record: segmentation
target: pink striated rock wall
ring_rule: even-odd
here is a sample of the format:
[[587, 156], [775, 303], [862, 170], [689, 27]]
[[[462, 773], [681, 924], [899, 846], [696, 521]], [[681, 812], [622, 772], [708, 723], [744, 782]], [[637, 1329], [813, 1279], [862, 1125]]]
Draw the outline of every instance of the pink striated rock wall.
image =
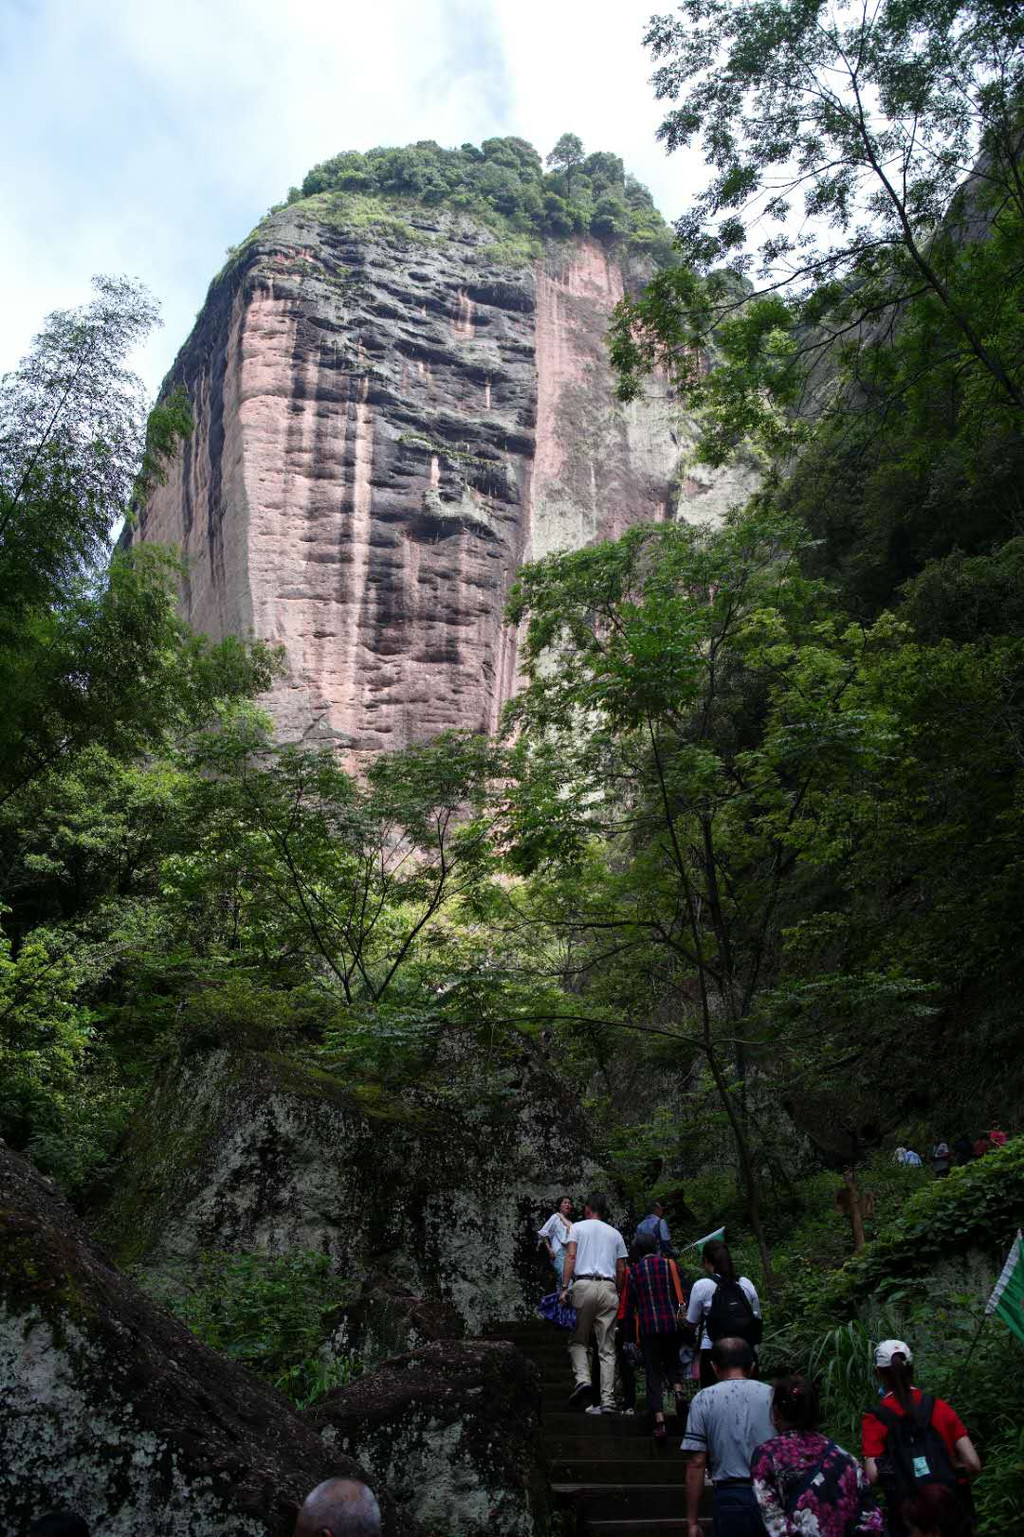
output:
[[614, 398], [604, 342], [611, 310], [633, 276], [595, 241], [553, 247], [538, 261], [518, 259], [486, 226], [449, 211], [420, 209], [374, 223], [361, 222], [343, 194], [326, 194], [282, 211], [264, 223], [218, 278], [167, 382], [184, 384], [193, 402], [197, 431], [143, 512], [133, 537], [178, 544], [189, 562], [181, 606], [193, 625], [213, 635], [250, 634], [285, 645], [288, 667], [270, 702], [283, 735], [335, 741], [349, 760], [430, 737], [448, 726], [493, 730], [516, 678], [516, 636], [501, 623], [507, 592], [522, 561], [620, 532], [636, 520], [664, 517], [674, 501], [678, 412], [664, 395], [624, 409]]

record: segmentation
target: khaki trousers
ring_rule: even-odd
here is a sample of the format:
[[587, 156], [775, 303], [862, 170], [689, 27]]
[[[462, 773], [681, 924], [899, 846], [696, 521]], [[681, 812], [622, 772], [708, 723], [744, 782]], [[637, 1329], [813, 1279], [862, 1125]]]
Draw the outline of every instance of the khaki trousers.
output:
[[592, 1331], [596, 1339], [600, 1370], [601, 1403], [608, 1408], [614, 1408], [615, 1359], [614, 1336], [618, 1305], [618, 1293], [614, 1281], [599, 1279], [581, 1279], [574, 1282], [571, 1301], [577, 1312], [577, 1327], [568, 1346], [576, 1383], [590, 1385], [591, 1379], [588, 1355], [589, 1343]]

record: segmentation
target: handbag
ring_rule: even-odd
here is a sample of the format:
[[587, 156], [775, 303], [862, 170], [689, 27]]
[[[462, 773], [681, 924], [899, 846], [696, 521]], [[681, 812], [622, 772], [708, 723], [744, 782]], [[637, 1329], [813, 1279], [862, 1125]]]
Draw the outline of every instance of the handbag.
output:
[[676, 1329], [685, 1334], [692, 1329], [686, 1317], [687, 1306], [683, 1296], [682, 1288], [677, 1266], [673, 1259], [668, 1261], [677, 1303], [676, 1320]]
[[575, 1330], [577, 1326], [577, 1313], [575, 1308], [570, 1305], [561, 1303], [559, 1291], [555, 1291], [542, 1297], [537, 1308], [538, 1314], [545, 1320], [553, 1323], [557, 1327], [569, 1330]]

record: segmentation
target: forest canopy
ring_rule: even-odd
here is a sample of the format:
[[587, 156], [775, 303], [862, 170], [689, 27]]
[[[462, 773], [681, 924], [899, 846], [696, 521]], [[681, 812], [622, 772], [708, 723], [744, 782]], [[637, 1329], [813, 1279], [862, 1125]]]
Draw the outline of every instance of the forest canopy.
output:
[[586, 154], [578, 135], [564, 133], [547, 157], [547, 172], [538, 152], [526, 140], [516, 137], [491, 138], [478, 147], [467, 143], [458, 148], [443, 148], [431, 139], [404, 147], [379, 147], [365, 152], [343, 151], [311, 168], [299, 188], [289, 189], [289, 203], [331, 191], [410, 198], [431, 206], [445, 206], [500, 219], [517, 232], [552, 238], [588, 235], [650, 254], [659, 266], [672, 261], [673, 233], [656, 208], [649, 190], [625, 170], [621, 157], [604, 150]]

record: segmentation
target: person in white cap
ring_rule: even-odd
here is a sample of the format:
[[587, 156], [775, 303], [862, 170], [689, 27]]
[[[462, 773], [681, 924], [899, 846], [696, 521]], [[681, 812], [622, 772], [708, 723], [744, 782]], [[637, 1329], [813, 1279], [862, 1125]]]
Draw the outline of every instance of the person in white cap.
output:
[[874, 1356], [875, 1370], [885, 1392], [880, 1405], [862, 1416], [862, 1448], [868, 1481], [884, 1491], [890, 1532], [900, 1537], [908, 1531], [900, 1509], [927, 1485], [941, 1484], [955, 1494], [969, 1524], [971, 1507], [968, 1479], [981, 1472], [981, 1462], [962, 1421], [949, 1404], [913, 1386], [912, 1353], [906, 1342], [890, 1338], [877, 1345]]

